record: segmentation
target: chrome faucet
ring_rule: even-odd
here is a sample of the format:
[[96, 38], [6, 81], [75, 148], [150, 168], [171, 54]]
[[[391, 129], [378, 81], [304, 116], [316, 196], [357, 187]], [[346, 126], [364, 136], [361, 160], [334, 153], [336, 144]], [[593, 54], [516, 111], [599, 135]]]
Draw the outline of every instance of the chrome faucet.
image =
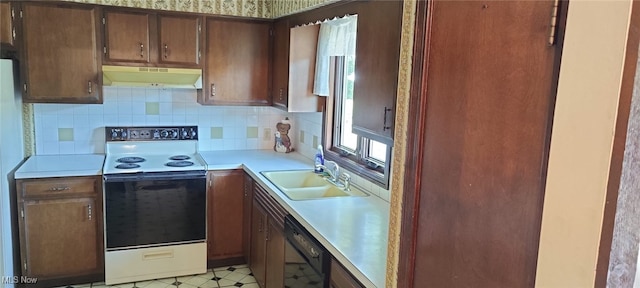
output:
[[[316, 165], [316, 168], [322, 168], [324, 172], [326, 172], [329, 176], [329, 180], [333, 182], [333, 183], [337, 183], [340, 173], [340, 168], [338, 164], [336, 162], [327, 160], [326, 162], [325, 160], [325, 165]], [[326, 165], [327, 164], [331, 164], [333, 165], [333, 169], [329, 169]]]
[[340, 176], [339, 179], [339, 181], [341, 181], [344, 187], [344, 190], [349, 191], [350, 191], [351, 176], [348, 174], [343, 172]]

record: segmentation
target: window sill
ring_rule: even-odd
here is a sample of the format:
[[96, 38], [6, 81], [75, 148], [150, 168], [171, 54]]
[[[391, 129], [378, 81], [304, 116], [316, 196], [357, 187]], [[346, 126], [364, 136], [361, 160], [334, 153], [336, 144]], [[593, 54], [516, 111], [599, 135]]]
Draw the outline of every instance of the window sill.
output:
[[352, 173], [369, 181], [376, 185], [381, 187], [385, 189], [389, 189], [389, 179], [382, 173], [378, 171], [367, 168], [365, 164], [358, 163], [353, 160], [341, 155], [334, 151], [328, 150], [323, 151], [325, 155], [325, 159], [336, 162], [340, 167], [345, 169]]

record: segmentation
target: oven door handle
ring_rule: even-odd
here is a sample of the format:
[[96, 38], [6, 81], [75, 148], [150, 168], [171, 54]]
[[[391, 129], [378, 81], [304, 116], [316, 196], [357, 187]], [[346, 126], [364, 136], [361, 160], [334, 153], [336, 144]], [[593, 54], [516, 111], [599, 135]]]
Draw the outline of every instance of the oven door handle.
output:
[[206, 179], [207, 171], [203, 170], [199, 170], [195, 171], [166, 172], [147, 172], [116, 174], [107, 174], [103, 175], [104, 182], [127, 182], [145, 180], [181, 180], [202, 179]]

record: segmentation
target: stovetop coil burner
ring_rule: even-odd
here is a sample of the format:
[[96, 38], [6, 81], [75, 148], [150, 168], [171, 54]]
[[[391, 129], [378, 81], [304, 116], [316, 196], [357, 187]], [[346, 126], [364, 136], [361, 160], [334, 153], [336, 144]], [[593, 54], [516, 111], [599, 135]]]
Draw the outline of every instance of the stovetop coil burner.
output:
[[[117, 162], [130, 164], [133, 163], [137, 163], [144, 162], [145, 160], [145, 159], [141, 157], [137, 157], [133, 156], [134, 157], [123, 157], [116, 160]], [[136, 166], [135, 168], [137, 168]], [[139, 168], [139, 165], [138, 166]]]
[[132, 163], [122, 163], [124, 164], [120, 164], [116, 166], [115, 167], [115, 168], [120, 169], [130, 169], [139, 168], [140, 166], [140, 165]]
[[194, 163], [190, 161], [172, 161], [167, 163], [164, 165], [171, 167], [185, 167], [194, 165]]
[[176, 156], [172, 156], [168, 159], [173, 160], [187, 160], [191, 159], [191, 157], [187, 155], [174, 155]]

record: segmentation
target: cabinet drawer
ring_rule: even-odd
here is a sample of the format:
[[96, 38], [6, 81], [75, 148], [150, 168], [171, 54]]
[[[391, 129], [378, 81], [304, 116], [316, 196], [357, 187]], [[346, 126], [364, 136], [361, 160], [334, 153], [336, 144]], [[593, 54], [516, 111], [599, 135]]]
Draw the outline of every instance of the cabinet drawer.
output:
[[45, 197], [62, 195], [67, 194], [85, 194], [89, 193], [92, 194], [96, 193], [96, 189], [98, 177], [73, 177], [69, 178], [51, 178], [43, 179], [21, 180], [18, 181], [19, 188], [23, 197], [30, 197], [41, 196]]

